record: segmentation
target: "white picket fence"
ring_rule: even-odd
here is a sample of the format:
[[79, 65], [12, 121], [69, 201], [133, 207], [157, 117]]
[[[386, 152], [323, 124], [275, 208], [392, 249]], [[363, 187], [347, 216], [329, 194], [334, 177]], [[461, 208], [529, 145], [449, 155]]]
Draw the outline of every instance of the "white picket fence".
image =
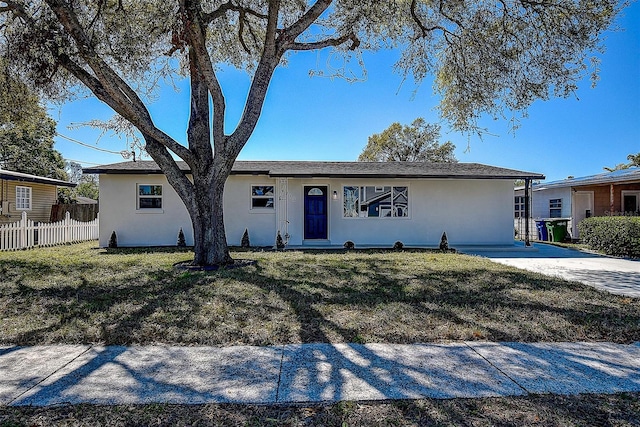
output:
[[67, 243], [73, 243], [98, 239], [99, 222], [99, 218], [89, 222], [82, 222], [71, 219], [69, 212], [66, 213], [65, 219], [54, 223], [34, 223], [34, 221], [27, 219], [27, 214], [23, 211], [21, 220], [15, 223], [0, 226], [0, 251], [28, 249], [38, 246], [52, 246]]

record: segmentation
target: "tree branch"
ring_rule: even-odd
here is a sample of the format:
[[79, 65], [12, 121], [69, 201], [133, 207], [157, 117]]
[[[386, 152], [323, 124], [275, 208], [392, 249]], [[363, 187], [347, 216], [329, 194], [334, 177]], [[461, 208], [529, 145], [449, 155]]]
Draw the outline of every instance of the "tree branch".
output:
[[238, 12], [244, 14], [248, 14], [258, 18], [268, 20], [268, 15], [263, 14], [254, 10], [250, 8], [244, 7], [237, 5], [235, 5], [229, 0], [227, 2], [222, 4], [215, 10], [209, 13], [202, 14], [202, 20], [205, 25], [207, 25], [212, 22], [216, 19], [222, 16], [228, 11], [233, 11]]
[[[192, 166], [194, 159], [193, 154], [185, 147], [179, 144], [163, 132], [156, 128], [145, 105], [127, 83], [118, 76], [94, 50], [76, 15], [63, 0], [45, 0], [70, 36], [74, 40], [79, 53], [96, 75], [91, 77], [100, 83], [98, 88], [94, 83], [93, 88], [100, 89], [102, 98], [110, 101], [109, 105], [119, 114], [127, 119], [143, 133], [149, 135], [176, 154]], [[78, 65], [74, 64], [78, 67], [68, 68], [71, 73], [83, 81], [90, 75]], [[55, 57], [60, 57], [56, 52], [52, 52]], [[80, 69], [84, 73], [79, 73]]]
[[339, 46], [345, 43], [351, 39], [352, 43], [349, 47], [349, 50], [354, 50], [358, 48], [360, 44], [360, 41], [354, 33], [350, 33], [336, 38], [331, 38], [314, 42], [302, 43], [297, 43], [297, 42], [289, 44], [287, 46], [289, 50], [304, 51], [312, 50], [321, 49], [328, 47], [334, 47]]
[[294, 43], [298, 36], [308, 29], [327, 9], [332, 4], [332, 0], [317, 0], [295, 23], [280, 32], [279, 40], [284, 50], [286, 50], [290, 44]]
[[206, 46], [206, 34], [205, 32], [206, 24], [200, 20], [200, 14], [197, 5], [190, 0], [182, 0], [181, 7], [185, 16], [185, 25], [187, 25], [187, 32], [189, 41], [197, 62], [199, 70], [204, 78], [208, 90], [212, 98], [213, 106], [213, 138], [214, 144], [224, 144], [226, 137], [224, 134], [224, 124], [226, 113], [226, 103], [221, 86], [219, 82]]
[[242, 117], [236, 129], [229, 137], [224, 148], [228, 150], [235, 158], [239, 153], [255, 128], [261, 113], [268, 88], [273, 73], [285, 51], [281, 49], [277, 46], [276, 38], [278, 33], [277, 26], [280, 7], [280, 0], [269, 0], [268, 20], [265, 35], [265, 39], [263, 51], [251, 84]]
[[420, 28], [423, 37], [432, 32], [438, 30], [442, 31], [444, 33], [450, 33], [446, 28], [438, 25], [435, 25], [430, 27], [426, 27], [423, 23], [418, 15], [416, 10], [417, 6], [417, 0], [412, 0], [411, 7], [410, 5], [410, 10], [412, 18], [416, 24]]
[[30, 21], [30, 18], [26, 12], [23, 7], [14, 1], [10, 0], [1, 1], [7, 5], [0, 8], [0, 12], [6, 12], [8, 11], [13, 12], [14, 16], [23, 18], [26, 21]]

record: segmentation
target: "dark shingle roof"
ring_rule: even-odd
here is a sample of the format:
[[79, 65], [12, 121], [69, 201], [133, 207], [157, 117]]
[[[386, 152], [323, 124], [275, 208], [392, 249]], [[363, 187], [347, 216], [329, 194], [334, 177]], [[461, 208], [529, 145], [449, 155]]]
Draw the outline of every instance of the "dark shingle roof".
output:
[[[474, 163], [434, 163], [412, 162], [335, 162], [313, 161], [236, 161], [232, 170], [232, 174], [239, 175], [268, 175], [272, 177], [319, 177], [336, 178], [340, 177], [361, 178], [443, 178], [466, 179], [544, 179], [544, 175], [536, 173], [514, 170]], [[154, 161], [139, 161], [135, 162], [125, 162], [83, 169], [84, 173], [95, 174], [161, 174], [162, 172]], [[181, 169], [188, 174], [190, 168], [183, 162], [177, 162]]]
[[74, 187], [77, 185], [75, 183], [34, 175], [24, 173], [16, 172], [5, 170], [0, 169], [0, 179], [23, 182], [27, 182], [69, 187]]

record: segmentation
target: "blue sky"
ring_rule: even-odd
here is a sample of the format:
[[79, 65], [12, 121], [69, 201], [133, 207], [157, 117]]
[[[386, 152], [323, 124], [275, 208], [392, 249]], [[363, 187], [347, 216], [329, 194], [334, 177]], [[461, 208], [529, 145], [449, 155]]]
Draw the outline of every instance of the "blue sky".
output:
[[[587, 76], [580, 84], [575, 97], [535, 102], [514, 136], [505, 120], [482, 122], [492, 134], [479, 138], [451, 132], [443, 122], [442, 141], [451, 140], [456, 146], [456, 156], [460, 162], [475, 162], [542, 173], [550, 180], [563, 179], [570, 175], [578, 177], [603, 172], [603, 167], [625, 162], [628, 154], [640, 152], [640, 5], [636, 2], [624, 11], [617, 24], [621, 31], [607, 32], [605, 42], [608, 51], [602, 56], [600, 80], [594, 90]], [[316, 160], [355, 161], [371, 135], [382, 131], [395, 121], [406, 124], [421, 116], [429, 122], [440, 122], [434, 107], [439, 103], [428, 80], [417, 88], [409, 81], [403, 84], [401, 76], [391, 71], [398, 54], [392, 50], [363, 55], [368, 76], [364, 82], [349, 83], [343, 80], [309, 76], [309, 69], [324, 68], [326, 55], [304, 53], [293, 56], [288, 67], [278, 69], [272, 81], [262, 115], [255, 132], [239, 156], [239, 160]], [[69, 124], [111, 118], [112, 111], [95, 99], [84, 99], [50, 110], [57, 122], [59, 133], [98, 148], [114, 151], [125, 150], [125, 140], [109, 134], [97, 142], [98, 132], [90, 128], [68, 129]], [[151, 106], [152, 116], [160, 128], [181, 142], [185, 141], [188, 116], [188, 85], [181, 81], [179, 94], [168, 87], [162, 87], [157, 102]], [[220, 77], [227, 100], [228, 112], [227, 131], [231, 130], [240, 116], [250, 81], [246, 73], [226, 69]], [[123, 162], [122, 156], [87, 148], [57, 137], [55, 147], [67, 158], [87, 165]]]

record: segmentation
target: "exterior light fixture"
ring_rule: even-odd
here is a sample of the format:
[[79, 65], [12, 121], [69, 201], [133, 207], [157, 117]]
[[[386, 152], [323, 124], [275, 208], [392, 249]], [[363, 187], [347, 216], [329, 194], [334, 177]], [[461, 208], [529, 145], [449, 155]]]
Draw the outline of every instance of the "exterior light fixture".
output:
[[337, 191], [334, 190], [332, 195], [332, 199], [335, 200], [339, 199], [338, 198], [338, 196]]

